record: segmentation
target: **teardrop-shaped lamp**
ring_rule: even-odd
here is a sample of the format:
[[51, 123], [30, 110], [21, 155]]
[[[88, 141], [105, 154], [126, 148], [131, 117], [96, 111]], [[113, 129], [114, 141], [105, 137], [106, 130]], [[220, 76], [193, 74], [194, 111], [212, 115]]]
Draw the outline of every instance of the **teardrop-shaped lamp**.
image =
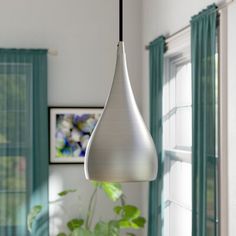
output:
[[157, 173], [157, 156], [154, 143], [151, 136], [148, 131], [137, 107], [130, 83], [128, 73], [125, 53], [124, 42], [120, 40], [117, 51], [117, 59], [115, 73], [110, 93], [107, 99], [104, 110], [89, 141], [86, 152], [84, 169], [86, 178], [90, 180], [114, 182], [125, 182], [148, 181], [155, 180]]

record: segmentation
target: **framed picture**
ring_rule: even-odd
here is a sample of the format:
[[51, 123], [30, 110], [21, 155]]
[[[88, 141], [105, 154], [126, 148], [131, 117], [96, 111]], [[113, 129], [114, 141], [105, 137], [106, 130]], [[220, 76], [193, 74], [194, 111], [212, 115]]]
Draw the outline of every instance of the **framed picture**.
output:
[[91, 135], [101, 115], [103, 108], [97, 108], [73, 107], [69, 108], [65, 107], [49, 107], [49, 114], [50, 152], [50, 164], [61, 164], [84, 163], [85, 154], [87, 145]]

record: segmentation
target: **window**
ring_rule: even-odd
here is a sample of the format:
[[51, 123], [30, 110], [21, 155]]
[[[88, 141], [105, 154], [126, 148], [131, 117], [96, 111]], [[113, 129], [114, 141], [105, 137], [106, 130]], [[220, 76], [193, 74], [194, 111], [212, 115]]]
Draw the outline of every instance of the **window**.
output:
[[0, 64], [0, 133], [0, 203], [1, 207], [0, 220], [0, 226], [7, 226], [16, 227], [21, 226], [25, 219], [17, 216], [21, 214], [26, 215], [26, 209], [22, 206], [26, 206], [27, 196], [27, 170], [26, 166], [27, 160], [31, 146], [30, 138], [31, 136], [29, 124], [32, 122], [30, 103], [30, 95], [28, 87], [31, 87], [30, 75], [32, 70], [30, 65], [22, 64], [12, 64]]
[[[192, 109], [191, 74], [190, 42], [186, 40], [182, 45], [180, 49], [167, 51], [164, 62], [164, 74], [163, 97], [163, 146], [165, 159], [164, 166], [164, 207], [164, 231], [163, 235], [168, 236], [191, 236], [191, 213], [192, 190], [191, 186], [192, 182], [191, 157], [192, 135]], [[183, 38], [186, 39], [190, 39], [189, 34]], [[181, 39], [178, 40], [182, 43]]]
[[[0, 49], [0, 235], [14, 235], [25, 236], [29, 235], [27, 228], [27, 214], [32, 206], [40, 203], [47, 206], [48, 198], [48, 148], [47, 107], [47, 50], [7, 49]], [[36, 222], [35, 229], [38, 232], [32, 232], [33, 235], [48, 235], [48, 221], [44, 219], [47, 218], [48, 211], [45, 209], [39, 227]]]
[[[163, 235], [168, 236], [192, 236], [192, 159], [191, 151], [192, 143], [192, 82], [191, 67], [190, 44], [190, 31], [186, 29], [183, 33], [168, 43], [168, 50], [165, 55], [164, 66], [163, 101], [163, 139], [164, 161], [164, 179], [163, 200], [164, 214]], [[217, 170], [218, 166], [218, 157], [209, 157], [208, 164], [209, 168], [207, 186], [207, 200], [208, 204], [207, 215], [207, 235], [218, 235], [218, 217], [214, 218], [215, 212], [218, 212], [218, 174]], [[218, 102], [216, 99], [216, 111]], [[216, 72], [216, 82], [218, 77]]]

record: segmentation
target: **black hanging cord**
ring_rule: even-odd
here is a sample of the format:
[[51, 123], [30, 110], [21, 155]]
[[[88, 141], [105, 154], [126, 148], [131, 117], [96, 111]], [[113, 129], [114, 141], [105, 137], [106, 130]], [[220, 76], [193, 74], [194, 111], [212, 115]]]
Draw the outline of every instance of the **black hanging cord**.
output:
[[123, 41], [123, 0], [119, 0], [119, 41]]

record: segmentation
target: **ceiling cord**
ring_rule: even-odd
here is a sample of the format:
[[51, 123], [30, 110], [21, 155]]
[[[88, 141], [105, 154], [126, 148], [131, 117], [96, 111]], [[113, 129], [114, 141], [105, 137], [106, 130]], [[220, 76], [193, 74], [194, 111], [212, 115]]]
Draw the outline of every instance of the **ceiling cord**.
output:
[[123, 41], [123, 0], [119, 0], [119, 40], [120, 42]]

